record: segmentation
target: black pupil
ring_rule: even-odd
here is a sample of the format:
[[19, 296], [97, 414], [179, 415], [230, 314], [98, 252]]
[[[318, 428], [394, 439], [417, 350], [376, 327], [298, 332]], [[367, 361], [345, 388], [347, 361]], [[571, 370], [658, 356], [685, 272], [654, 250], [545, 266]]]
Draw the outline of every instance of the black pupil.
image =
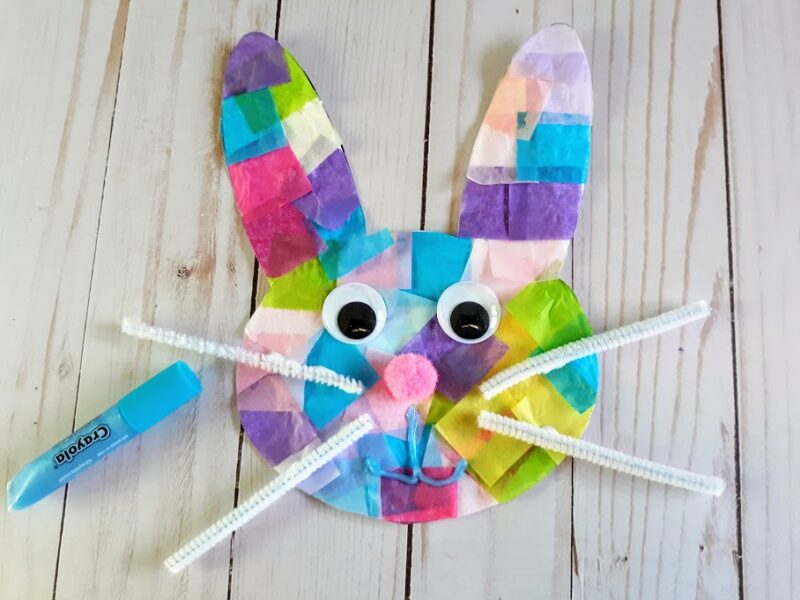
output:
[[488, 331], [490, 324], [490, 318], [488, 312], [481, 304], [469, 301], [458, 304], [451, 313], [450, 318], [450, 323], [453, 330], [460, 338], [471, 340], [481, 338]]
[[350, 339], [357, 340], [363, 339], [370, 335], [376, 327], [377, 319], [375, 312], [368, 304], [361, 302], [351, 302], [342, 306], [337, 317], [337, 324], [343, 335]]

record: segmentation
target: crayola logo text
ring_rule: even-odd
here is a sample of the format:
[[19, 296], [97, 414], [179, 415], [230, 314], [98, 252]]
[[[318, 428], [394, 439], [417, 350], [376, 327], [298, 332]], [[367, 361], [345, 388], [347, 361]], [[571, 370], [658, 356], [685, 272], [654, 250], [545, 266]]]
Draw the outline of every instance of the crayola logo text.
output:
[[72, 461], [76, 455], [97, 442], [107, 439], [111, 433], [110, 427], [102, 423], [89, 433], [82, 435], [74, 442], [54, 455], [55, 468]]

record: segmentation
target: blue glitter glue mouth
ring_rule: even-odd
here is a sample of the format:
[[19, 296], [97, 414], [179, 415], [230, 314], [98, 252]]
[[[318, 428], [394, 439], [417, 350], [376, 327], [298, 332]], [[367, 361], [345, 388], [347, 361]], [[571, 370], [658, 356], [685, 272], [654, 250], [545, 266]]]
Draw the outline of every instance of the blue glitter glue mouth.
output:
[[415, 406], [410, 406], [406, 412], [407, 426], [407, 442], [409, 461], [410, 475], [394, 471], [388, 471], [382, 468], [378, 459], [369, 457], [362, 460], [366, 470], [373, 475], [399, 481], [409, 485], [416, 485], [421, 482], [434, 487], [444, 487], [455, 483], [464, 475], [467, 464], [465, 459], [459, 460], [450, 476], [442, 479], [434, 479], [424, 474], [420, 465], [419, 448], [416, 437], [420, 419], [419, 414]]

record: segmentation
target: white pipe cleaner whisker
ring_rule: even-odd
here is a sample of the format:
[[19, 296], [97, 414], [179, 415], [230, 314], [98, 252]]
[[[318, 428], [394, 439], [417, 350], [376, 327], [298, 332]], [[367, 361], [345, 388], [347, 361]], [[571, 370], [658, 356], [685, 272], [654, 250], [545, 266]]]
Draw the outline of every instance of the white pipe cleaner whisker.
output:
[[656, 316], [602, 333], [571, 342], [527, 359], [498, 373], [483, 383], [479, 387], [485, 399], [490, 400], [504, 391], [525, 380], [540, 374], [544, 374], [564, 366], [572, 361], [638, 341], [657, 336], [691, 322], [705, 318], [711, 314], [711, 310], [707, 302], [701, 301]]
[[344, 427], [316, 449], [301, 459], [293, 463], [282, 473], [240, 505], [218, 520], [212, 525], [187, 543], [165, 560], [164, 565], [171, 572], [177, 574], [224, 539], [235, 530], [240, 528], [283, 496], [355, 443], [374, 428], [374, 423], [369, 415], [362, 415]]
[[168, 329], [136, 322], [126, 318], [122, 322], [122, 332], [133, 337], [220, 358], [241, 364], [251, 366], [280, 376], [313, 382], [337, 388], [349, 393], [359, 394], [364, 391], [364, 386], [360, 381], [343, 375], [321, 366], [308, 366], [274, 352], [262, 353], [237, 346], [220, 343]]
[[487, 411], [481, 411], [478, 422], [480, 428], [525, 442], [553, 452], [557, 452], [607, 468], [647, 480], [696, 492], [717, 496], [721, 495], [725, 488], [725, 482], [717, 477], [703, 475], [632, 456], [621, 452], [562, 434], [550, 427], [540, 427]]

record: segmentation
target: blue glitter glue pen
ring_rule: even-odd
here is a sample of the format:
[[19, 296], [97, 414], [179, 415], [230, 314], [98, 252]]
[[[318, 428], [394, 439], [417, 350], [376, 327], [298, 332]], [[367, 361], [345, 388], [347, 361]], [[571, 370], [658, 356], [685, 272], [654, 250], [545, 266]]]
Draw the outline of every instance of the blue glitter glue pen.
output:
[[199, 379], [186, 363], [179, 361], [162, 371], [123, 397], [113, 406], [60, 442], [21, 469], [9, 482], [7, 488], [7, 510], [20, 510], [32, 505], [62, 486], [128, 441], [134, 438], [166, 417], [200, 393], [202, 389]]

